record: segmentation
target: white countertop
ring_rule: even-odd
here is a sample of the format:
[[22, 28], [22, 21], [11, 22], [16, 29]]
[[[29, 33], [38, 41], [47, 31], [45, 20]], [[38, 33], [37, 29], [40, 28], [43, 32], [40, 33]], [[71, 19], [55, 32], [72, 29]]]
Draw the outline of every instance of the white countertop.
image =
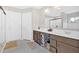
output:
[[49, 30], [48, 32], [46, 28], [42, 28], [40, 29], [33, 29], [33, 30], [46, 33], [51, 34], [57, 35], [70, 38], [77, 39], [79, 40], [79, 31], [71, 30], [69, 30], [65, 29], [67, 30], [63, 29], [52, 29], [54, 30], [50, 32]]

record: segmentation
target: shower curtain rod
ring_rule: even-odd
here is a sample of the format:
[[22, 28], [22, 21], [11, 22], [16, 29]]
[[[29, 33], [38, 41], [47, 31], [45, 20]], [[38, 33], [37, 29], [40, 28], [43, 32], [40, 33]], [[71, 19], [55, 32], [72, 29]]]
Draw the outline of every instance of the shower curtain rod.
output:
[[0, 8], [3, 12], [5, 16], [6, 14], [6, 13], [2, 7], [1, 5]]

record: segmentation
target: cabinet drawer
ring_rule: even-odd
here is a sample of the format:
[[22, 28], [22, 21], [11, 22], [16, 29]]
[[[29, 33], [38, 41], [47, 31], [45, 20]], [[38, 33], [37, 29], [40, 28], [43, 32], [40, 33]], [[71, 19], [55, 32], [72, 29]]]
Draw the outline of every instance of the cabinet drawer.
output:
[[66, 44], [59, 42], [57, 44], [58, 53], [79, 53], [79, 48], [76, 48]]
[[50, 46], [52, 46], [56, 47], [56, 40], [52, 39], [50, 39]]
[[56, 49], [52, 47], [50, 47], [50, 52], [55, 53], [56, 53]]
[[56, 39], [54, 40], [61, 41], [62, 42], [73, 46], [79, 48], [79, 40], [74, 39], [65, 37], [60, 36], [56, 35], [52, 35], [51, 38]]

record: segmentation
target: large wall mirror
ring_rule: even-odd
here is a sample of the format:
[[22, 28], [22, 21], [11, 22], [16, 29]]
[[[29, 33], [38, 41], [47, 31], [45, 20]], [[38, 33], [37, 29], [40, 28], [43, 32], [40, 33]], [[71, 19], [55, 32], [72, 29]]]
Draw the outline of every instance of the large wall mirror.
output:
[[[67, 19], [67, 21], [65, 23], [67, 22], [67, 24], [66, 27], [67, 29], [74, 29], [74, 30], [79, 30], [79, 12], [73, 12], [73, 13], [69, 13], [69, 14], [67, 14], [67, 18], [63, 20], [66, 20]], [[63, 23], [64, 23], [64, 22]]]
[[[40, 19], [39, 24], [40, 22], [39, 26], [41, 27], [50, 28], [48, 27], [53, 28], [58, 28], [65, 29], [74, 30], [72, 29], [77, 30], [79, 30], [79, 6], [58, 6], [60, 7], [50, 6], [52, 7], [48, 7], [41, 9], [43, 11], [39, 13], [42, 13], [40, 15]], [[59, 19], [53, 20], [53, 17], [58, 17], [59, 16], [63, 19]]]
[[53, 18], [49, 20], [49, 28], [62, 28], [62, 24], [63, 26], [62, 22], [62, 18]]
[[68, 23], [79, 23], [79, 12], [76, 12], [68, 14], [67, 13]]

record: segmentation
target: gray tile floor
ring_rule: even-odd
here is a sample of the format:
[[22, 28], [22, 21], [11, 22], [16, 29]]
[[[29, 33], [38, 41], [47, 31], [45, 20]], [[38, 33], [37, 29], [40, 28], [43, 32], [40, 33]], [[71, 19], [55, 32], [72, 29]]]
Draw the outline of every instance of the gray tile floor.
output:
[[31, 41], [25, 40], [17, 40], [18, 46], [17, 48], [5, 49], [3, 53], [48, 53], [50, 52], [46, 49], [40, 46], [36, 43], [34, 41], [33, 45], [34, 46], [30, 48], [28, 45], [28, 43]]

